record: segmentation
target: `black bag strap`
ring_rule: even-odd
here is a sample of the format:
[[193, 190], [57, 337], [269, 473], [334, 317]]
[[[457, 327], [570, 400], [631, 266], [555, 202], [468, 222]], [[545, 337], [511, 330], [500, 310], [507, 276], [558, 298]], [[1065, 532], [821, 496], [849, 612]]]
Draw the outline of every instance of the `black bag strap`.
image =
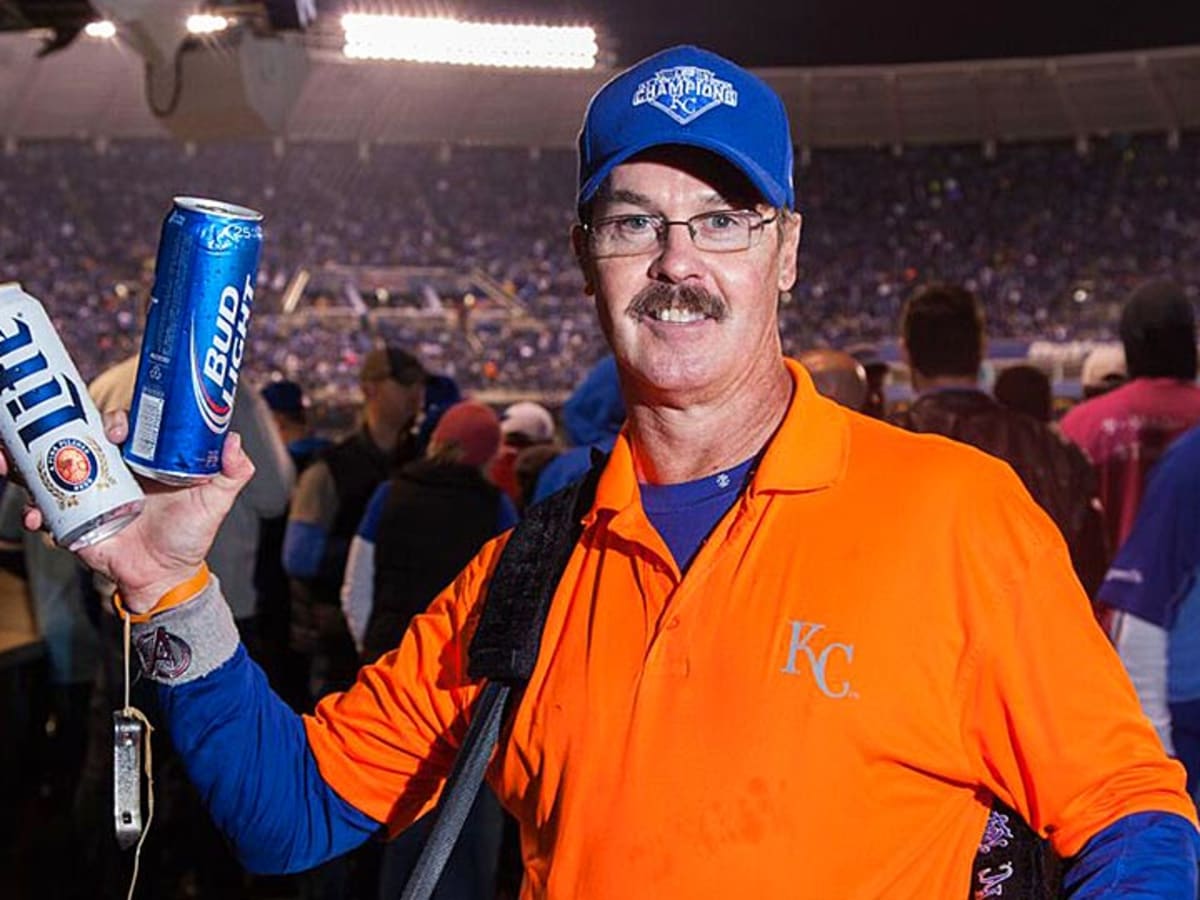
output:
[[401, 900], [428, 900], [434, 891], [482, 783], [488, 762], [498, 741], [509, 696], [527, 682], [535, 665], [550, 604], [567, 563], [583, 531], [582, 519], [591, 506], [606, 456], [593, 450], [591, 468], [586, 476], [529, 508], [511, 534], [490, 580], [482, 614], [469, 650], [468, 674], [471, 678], [488, 680], [473, 709], [472, 720], [436, 809], [434, 825], [402, 893]]

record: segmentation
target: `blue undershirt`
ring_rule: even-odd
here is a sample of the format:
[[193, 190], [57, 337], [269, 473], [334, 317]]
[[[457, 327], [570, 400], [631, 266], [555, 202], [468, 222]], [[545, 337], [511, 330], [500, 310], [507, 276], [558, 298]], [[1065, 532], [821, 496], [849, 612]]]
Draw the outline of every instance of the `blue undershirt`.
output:
[[666, 485], [639, 484], [642, 505], [650, 522], [663, 538], [682, 573], [686, 572], [706, 538], [739, 496], [752, 473], [758, 457], [753, 457], [730, 469], [692, 481]]

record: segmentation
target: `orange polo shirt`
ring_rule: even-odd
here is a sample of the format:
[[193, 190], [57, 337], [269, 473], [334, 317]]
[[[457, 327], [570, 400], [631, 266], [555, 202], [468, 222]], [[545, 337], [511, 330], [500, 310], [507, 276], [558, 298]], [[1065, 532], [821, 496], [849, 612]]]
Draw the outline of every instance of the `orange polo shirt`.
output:
[[[817, 395], [802, 368], [789, 362], [795, 395], [748, 488], [716, 528], [684, 577], [641, 507], [629, 444], [618, 440], [547, 621], [538, 665], [488, 777], [521, 826], [526, 898], [957, 898], [965, 896], [992, 794], [1016, 808], [1065, 855], [1074, 855], [1090, 836], [1126, 813], [1163, 809], [1195, 820], [1181, 766], [1166, 758], [1114, 653], [1094, 622], [1060, 536], [1005, 463], [939, 437], [910, 434], [839, 408]], [[342, 798], [398, 831], [433, 803], [465, 730], [467, 711], [479, 688], [465, 679], [465, 655], [481, 596], [504, 539], [498, 539], [414, 622], [398, 650], [364, 671], [353, 690], [324, 702], [306, 727], [321, 773]]]

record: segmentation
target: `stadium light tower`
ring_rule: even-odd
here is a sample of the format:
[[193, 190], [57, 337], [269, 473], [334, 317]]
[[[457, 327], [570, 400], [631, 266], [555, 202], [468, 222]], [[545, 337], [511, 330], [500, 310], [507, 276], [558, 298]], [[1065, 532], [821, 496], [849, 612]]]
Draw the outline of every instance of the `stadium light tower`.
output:
[[316, 14], [311, 2], [243, 2], [233, 5], [214, 2], [195, 7], [175, 0], [92, 0], [95, 9], [114, 25], [119, 38], [134, 49], [145, 61], [145, 91], [150, 109], [177, 138], [190, 140], [252, 135], [267, 136], [280, 134], [308, 73], [307, 51], [297, 38], [276, 29], [302, 29]]

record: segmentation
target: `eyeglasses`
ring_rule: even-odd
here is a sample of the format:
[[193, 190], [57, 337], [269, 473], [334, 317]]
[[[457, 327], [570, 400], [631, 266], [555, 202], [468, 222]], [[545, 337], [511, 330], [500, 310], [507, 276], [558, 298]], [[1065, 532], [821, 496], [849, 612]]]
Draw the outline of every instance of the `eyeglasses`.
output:
[[668, 220], [659, 215], [635, 214], [605, 217], [583, 226], [588, 235], [592, 256], [599, 258], [639, 255], [664, 247], [669, 226], [685, 225], [696, 248], [705, 252], [726, 253], [747, 250], [752, 244], [755, 236], [766, 225], [774, 222], [777, 216], [765, 217], [757, 212], [749, 210], [719, 210], [699, 214], [686, 220]]

